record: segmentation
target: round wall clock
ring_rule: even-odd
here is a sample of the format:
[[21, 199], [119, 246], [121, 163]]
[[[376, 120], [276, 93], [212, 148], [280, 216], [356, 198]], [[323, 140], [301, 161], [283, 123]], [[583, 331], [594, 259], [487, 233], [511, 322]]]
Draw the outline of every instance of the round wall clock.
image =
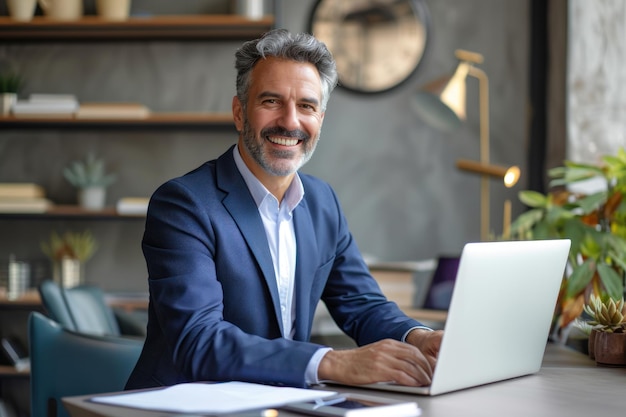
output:
[[423, 0], [319, 0], [314, 6], [310, 20], [310, 32], [327, 45], [336, 60], [340, 86], [349, 90], [361, 93], [380, 93], [395, 88], [411, 77], [418, 67], [426, 48], [429, 33], [429, 17], [427, 7]]

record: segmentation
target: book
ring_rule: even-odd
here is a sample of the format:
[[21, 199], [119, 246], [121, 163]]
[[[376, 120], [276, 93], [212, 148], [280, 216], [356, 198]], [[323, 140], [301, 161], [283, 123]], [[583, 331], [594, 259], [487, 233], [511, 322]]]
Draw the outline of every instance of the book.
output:
[[168, 413], [183, 413], [200, 414], [208, 416], [215, 416], [238, 413], [266, 408], [275, 408], [293, 402], [302, 402], [324, 398], [335, 394], [337, 392], [287, 387], [282, 387], [235, 381], [215, 383], [183, 383], [161, 388], [101, 396], [94, 396], [90, 400], [98, 403], [128, 407], [136, 409], [145, 409]]
[[49, 200], [45, 198], [0, 198], [0, 213], [43, 213], [53, 206], [53, 203]]
[[142, 104], [138, 103], [81, 103], [75, 115], [76, 119], [143, 119], [150, 116], [150, 110]]
[[116, 210], [118, 214], [123, 215], [146, 215], [148, 207], [149, 202], [149, 198], [139, 197], [125, 197], [118, 200], [116, 204]]
[[27, 100], [18, 100], [13, 106], [11, 111], [15, 117], [28, 117], [39, 116], [44, 117], [65, 116], [74, 114], [78, 109], [79, 105], [78, 100], [73, 95], [37, 94], [31, 94]]
[[69, 94], [52, 94], [38, 93], [34, 93], [29, 96], [29, 102], [50, 103], [66, 103], [77, 104], [78, 101], [75, 95]]
[[45, 192], [42, 186], [34, 183], [0, 183], [0, 198], [42, 198], [45, 196]]

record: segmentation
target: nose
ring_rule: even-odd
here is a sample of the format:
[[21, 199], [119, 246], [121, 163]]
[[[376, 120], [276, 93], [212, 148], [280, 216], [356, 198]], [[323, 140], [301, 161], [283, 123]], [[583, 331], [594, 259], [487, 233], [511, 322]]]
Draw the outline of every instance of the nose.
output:
[[295, 130], [300, 128], [300, 124], [298, 110], [296, 105], [290, 103], [283, 106], [279, 122], [281, 126], [287, 130]]

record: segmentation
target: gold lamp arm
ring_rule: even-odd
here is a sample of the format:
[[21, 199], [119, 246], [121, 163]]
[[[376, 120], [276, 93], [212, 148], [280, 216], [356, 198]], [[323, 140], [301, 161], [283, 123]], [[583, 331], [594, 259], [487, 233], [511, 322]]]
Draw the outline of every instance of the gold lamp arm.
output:
[[[485, 72], [477, 67], [471, 66], [467, 74], [476, 78], [479, 83], [479, 107], [480, 153], [480, 162], [487, 167], [490, 163], [490, 142], [489, 119], [489, 85], [488, 78]], [[481, 174], [481, 181], [480, 205], [481, 209], [481, 240], [484, 241], [488, 240], [490, 227], [490, 208], [489, 203], [490, 199], [489, 178], [489, 174]], [[461, 51], [456, 51], [458, 56]], [[479, 54], [472, 54], [482, 57]], [[467, 53], [465, 50], [461, 52]]]

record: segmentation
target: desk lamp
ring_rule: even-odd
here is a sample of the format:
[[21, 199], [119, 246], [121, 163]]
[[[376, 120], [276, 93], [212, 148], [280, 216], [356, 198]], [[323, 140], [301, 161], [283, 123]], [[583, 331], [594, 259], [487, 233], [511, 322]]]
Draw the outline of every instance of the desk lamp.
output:
[[[435, 127], [444, 130], [449, 130], [459, 127], [462, 121], [466, 121], [466, 79], [470, 76], [477, 78], [479, 82], [480, 149], [480, 161], [474, 161], [463, 159], [457, 160], [457, 166], [460, 170], [481, 174], [481, 240], [488, 241], [490, 225], [489, 202], [489, 177], [501, 178], [507, 188], [513, 187], [517, 182], [521, 174], [520, 170], [516, 165], [508, 168], [490, 164], [489, 125], [489, 99], [488, 78], [485, 72], [474, 65], [483, 63], [483, 56], [477, 53], [461, 50], [457, 50], [454, 55], [459, 59], [459, 63], [452, 76], [447, 76], [437, 79], [426, 85], [413, 97], [412, 105], [426, 122]], [[510, 220], [510, 201], [505, 202], [504, 230], [505, 234], [507, 230], [507, 215]]]

